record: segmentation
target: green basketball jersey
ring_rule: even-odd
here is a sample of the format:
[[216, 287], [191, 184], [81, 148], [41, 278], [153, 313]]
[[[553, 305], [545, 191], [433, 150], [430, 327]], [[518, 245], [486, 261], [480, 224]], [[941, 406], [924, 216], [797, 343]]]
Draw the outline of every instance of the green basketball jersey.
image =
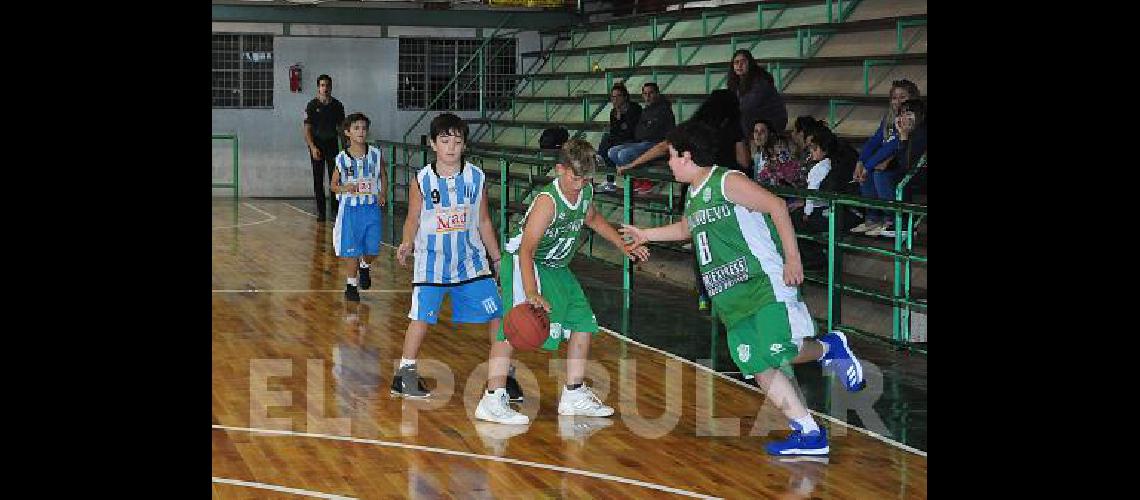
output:
[[[539, 241], [534, 258], [536, 264], [551, 267], [564, 267], [568, 265], [580, 245], [582, 229], [587, 211], [592, 200], [593, 188], [588, 183], [580, 193], [576, 204], [570, 204], [555, 181], [542, 188], [536, 196], [535, 201], [540, 196], [548, 196], [554, 201], [555, 209], [554, 218]], [[526, 219], [534, 205], [534, 200], [520, 224], [516, 234], [507, 242], [506, 251], [512, 255], [516, 254], [521, 245], [522, 233], [526, 223]]]
[[769, 215], [749, 210], [726, 199], [723, 189], [726, 177], [734, 172], [714, 165], [711, 175], [700, 185], [691, 186], [684, 213], [690, 229], [702, 279], [718, 315], [729, 329], [764, 306], [777, 302], [799, 301], [798, 288], [784, 285], [783, 276], [783, 252], [780, 239]]

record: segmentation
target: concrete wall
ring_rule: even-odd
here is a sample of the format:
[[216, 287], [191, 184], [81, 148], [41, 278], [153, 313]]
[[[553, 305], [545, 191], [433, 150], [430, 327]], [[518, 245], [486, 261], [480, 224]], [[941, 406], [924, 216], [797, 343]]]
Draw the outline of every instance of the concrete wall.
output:
[[[372, 119], [371, 139], [398, 140], [419, 115], [420, 111], [398, 111], [396, 101], [399, 37], [475, 37], [478, 30], [411, 27], [311, 27], [299, 25], [290, 26], [288, 36], [281, 25], [259, 25], [214, 23], [214, 32], [274, 33], [274, 104], [272, 109], [212, 109], [212, 133], [237, 133], [240, 143], [239, 151], [241, 195], [252, 197], [312, 197], [311, 169], [302, 132], [303, 109], [307, 102], [315, 96], [316, 77], [323, 73], [331, 76], [334, 82], [333, 95], [345, 105], [346, 113], [361, 111]], [[213, 141], [212, 179], [216, 182], [230, 182], [232, 165], [230, 144], [225, 141]], [[299, 93], [289, 92], [287, 68], [296, 63], [304, 65], [303, 91]], [[518, 53], [539, 49], [537, 32], [525, 32], [518, 35]], [[428, 114], [408, 140], [426, 132], [432, 114]], [[229, 190], [213, 189], [214, 196], [230, 195]], [[457, 113], [466, 117], [477, 117], [478, 111]], [[519, 71], [526, 69], [520, 57]]]

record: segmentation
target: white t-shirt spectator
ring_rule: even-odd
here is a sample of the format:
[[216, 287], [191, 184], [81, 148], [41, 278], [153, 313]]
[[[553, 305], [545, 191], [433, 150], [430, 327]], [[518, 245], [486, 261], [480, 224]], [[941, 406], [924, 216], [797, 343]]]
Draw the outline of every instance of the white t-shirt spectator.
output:
[[[813, 165], [807, 175], [807, 189], [812, 190], [818, 190], [820, 185], [830, 171], [831, 167], [830, 158], [826, 158]], [[819, 202], [815, 202], [809, 198], [806, 202], [804, 210], [805, 214], [810, 215], [817, 206], [825, 207], [827, 203]]]

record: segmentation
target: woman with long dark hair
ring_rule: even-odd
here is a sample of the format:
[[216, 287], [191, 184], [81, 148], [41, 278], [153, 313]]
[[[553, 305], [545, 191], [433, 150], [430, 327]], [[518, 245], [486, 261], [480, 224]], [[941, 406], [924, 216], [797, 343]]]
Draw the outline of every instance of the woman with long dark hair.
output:
[[763, 119], [771, 123], [777, 132], [783, 132], [787, 127], [788, 115], [785, 103], [775, 86], [774, 77], [765, 69], [759, 65], [749, 50], [739, 49], [734, 53], [727, 79], [727, 88], [735, 94], [739, 102], [740, 125], [742, 134], [750, 135], [752, 125], [759, 119]]

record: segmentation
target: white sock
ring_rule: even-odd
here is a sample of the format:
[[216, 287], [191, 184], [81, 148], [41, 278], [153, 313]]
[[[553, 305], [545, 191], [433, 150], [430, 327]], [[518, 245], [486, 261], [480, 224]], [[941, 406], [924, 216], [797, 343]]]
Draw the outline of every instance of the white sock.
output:
[[817, 424], [813, 418], [810, 413], [809, 413], [804, 416], [799, 418], [793, 419], [793, 421], [800, 425], [803, 433], [819, 432], [819, 428]]
[[359, 266], [360, 269], [366, 269], [370, 268], [370, 265], [366, 262], [362, 260], [361, 259]]
[[821, 355], [817, 360], [817, 361], [821, 361], [826, 357], [828, 353], [830, 348], [828, 343], [820, 341], [816, 341], [821, 345], [823, 351]]
[[403, 368], [407, 366], [413, 366], [417, 363], [415, 359], [409, 359], [401, 358], [400, 363], [400, 368]]
[[347, 283], [353, 286], [358, 286], [358, 278], [354, 277], [350, 277], [348, 278], [347, 279]]

